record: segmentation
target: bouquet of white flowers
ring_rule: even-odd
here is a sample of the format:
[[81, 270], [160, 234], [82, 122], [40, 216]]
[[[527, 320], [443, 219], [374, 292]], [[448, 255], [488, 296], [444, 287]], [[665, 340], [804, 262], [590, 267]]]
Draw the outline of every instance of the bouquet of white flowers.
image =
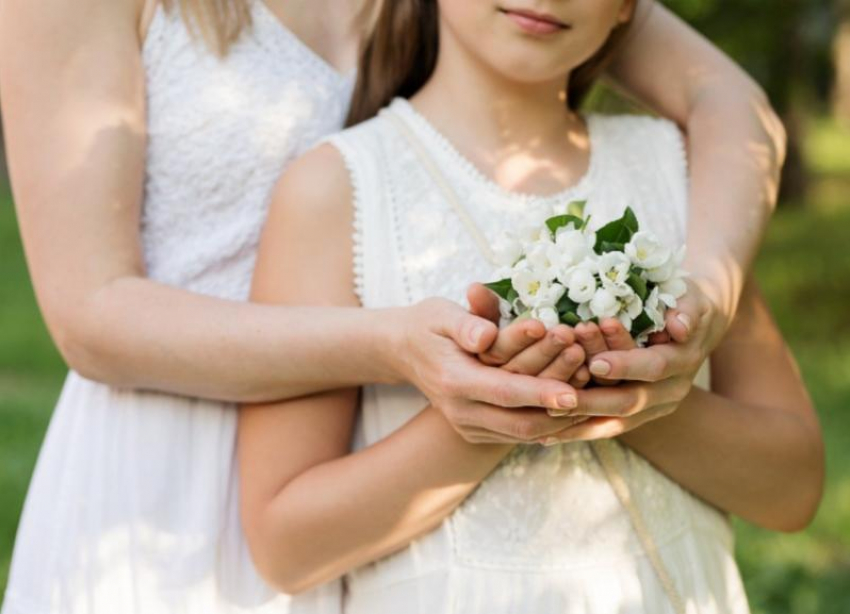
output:
[[676, 251], [663, 245], [653, 233], [639, 230], [639, 224], [632, 210], [628, 207], [623, 216], [594, 232], [588, 226], [590, 218], [584, 216], [585, 202], [572, 202], [562, 213], [549, 218], [543, 225], [534, 225], [507, 239], [500, 249], [500, 259], [505, 266], [496, 273], [497, 281], [485, 285], [501, 298], [503, 320], [533, 317], [550, 328], [560, 323], [573, 326], [581, 322], [617, 317], [640, 345], [644, 345], [650, 334], [664, 329], [666, 309], [674, 307], [687, 288], [684, 279], [688, 274], [679, 268], [684, 258], [684, 247]]

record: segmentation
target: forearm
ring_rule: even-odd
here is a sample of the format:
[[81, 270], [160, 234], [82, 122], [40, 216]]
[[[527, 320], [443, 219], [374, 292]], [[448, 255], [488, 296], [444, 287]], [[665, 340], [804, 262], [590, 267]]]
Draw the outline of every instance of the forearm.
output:
[[639, 453], [674, 481], [715, 506], [764, 527], [779, 530], [799, 530], [810, 521], [820, 498], [821, 455], [817, 425], [794, 413], [736, 401], [695, 388], [678, 409], [667, 417], [649, 423], [620, 437], [621, 441]]
[[676, 122], [687, 134], [690, 177], [690, 212], [687, 231], [688, 258], [685, 264], [724, 317], [716, 319], [721, 329], [713, 338], [719, 343], [724, 327], [731, 323], [746, 277], [776, 202], [779, 176], [785, 153], [785, 133], [761, 88], [734, 62], [656, 0], [639, 0], [639, 12], [633, 32], [609, 72], [617, 84], [650, 108]]
[[437, 526], [493, 469], [512, 447], [504, 445], [472, 445], [463, 440], [436, 410], [428, 408], [393, 435], [364, 450], [312, 468], [289, 483], [265, 509], [257, 526], [245, 530], [255, 532], [257, 548], [252, 552], [266, 579], [287, 592], [299, 592], [342, 575], [353, 568], [371, 562], [405, 546], [412, 540]]
[[213, 298], [166, 286], [144, 278], [125, 277], [112, 282], [68, 311], [66, 322], [52, 332], [69, 365], [84, 376], [117, 386], [155, 390], [211, 399], [251, 402], [290, 398], [321, 390], [394, 380], [388, 364], [391, 345], [389, 334], [395, 313], [336, 307], [297, 307], [246, 303]]
[[784, 155], [784, 132], [761, 91], [750, 79], [731, 70], [714, 80], [707, 80], [692, 102], [687, 122], [690, 169], [690, 204], [687, 233], [688, 254], [685, 266], [718, 308], [728, 326], [733, 319], [745, 281], [776, 203], [780, 170]]

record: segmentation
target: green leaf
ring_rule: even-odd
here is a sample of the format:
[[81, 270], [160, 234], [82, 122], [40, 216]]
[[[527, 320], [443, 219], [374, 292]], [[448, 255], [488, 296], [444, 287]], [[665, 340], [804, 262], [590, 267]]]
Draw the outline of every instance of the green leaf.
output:
[[629, 276], [627, 283], [635, 292], [640, 297], [641, 301], [645, 301], [649, 293], [646, 280], [645, 280], [634, 272], [631, 272]]
[[584, 213], [587, 202], [585, 199], [581, 201], [574, 201], [570, 203], [567, 208], [567, 214], [582, 219], [584, 218]]
[[512, 282], [510, 278], [485, 284], [483, 285], [505, 300], [512, 302], [510, 298], [512, 292], [515, 296], [516, 293], [512, 286]]
[[635, 337], [648, 330], [654, 325], [654, 322], [650, 316], [644, 311], [632, 322], [631, 335]]
[[579, 217], [573, 215], [567, 214], [565, 215], [561, 215], [550, 218], [545, 222], [554, 237], [558, 229], [573, 223], [576, 229], [581, 229], [585, 221]]
[[620, 244], [624, 245], [630, 241], [632, 237], [639, 229], [638, 221], [631, 208], [626, 208], [624, 214], [620, 219], [610, 222], [597, 231], [597, 241], [594, 249], [598, 253], [604, 253], [604, 251], [613, 251], [612, 249], [604, 250], [604, 247], [607, 243], [609, 247], [615, 244]]
[[575, 326], [581, 322], [581, 320], [578, 315], [574, 312], [571, 311], [560, 315], [560, 320], [561, 322], [570, 326]]
[[625, 247], [624, 243], [604, 241], [600, 243], [598, 240], [593, 250], [598, 254], [602, 255], [601, 254], [614, 251], [623, 251]]
[[561, 315], [571, 312], [577, 312], [577, 310], [579, 305], [570, 299], [568, 295], [565, 293], [558, 302], [557, 307], [557, 312]]

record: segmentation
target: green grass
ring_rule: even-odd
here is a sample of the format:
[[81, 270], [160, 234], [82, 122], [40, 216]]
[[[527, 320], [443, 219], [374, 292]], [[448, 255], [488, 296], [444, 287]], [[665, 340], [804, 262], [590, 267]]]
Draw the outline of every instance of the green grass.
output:
[[[756, 269], [780, 326], [794, 351], [819, 410], [827, 440], [828, 488], [821, 510], [810, 529], [794, 536], [775, 534], [738, 523], [738, 554], [755, 614], [847, 614], [850, 610], [850, 421], [850, 320], [847, 307], [850, 303], [850, 229], [850, 206], [842, 200], [848, 180], [828, 175], [825, 170], [813, 192], [814, 199], [804, 207], [783, 209], [777, 214]], [[17, 520], [39, 447], [64, 375], [64, 368], [47, 335], [35, 305], [7, 192], [0, 188], [0, 354], [0, 493], [0, 592], [5, 584]], [[830, 171], [839, 163], [832, 161]]]

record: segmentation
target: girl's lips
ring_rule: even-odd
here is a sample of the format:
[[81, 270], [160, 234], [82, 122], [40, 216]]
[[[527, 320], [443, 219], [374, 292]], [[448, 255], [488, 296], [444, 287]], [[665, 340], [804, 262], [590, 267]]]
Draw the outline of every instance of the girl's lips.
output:
[[529, 34], [536, 35], [548, 35], [568, 29], [569, 26], [560, 21], [555, 17], [524, 10], [501, 9], [501, 12], [514, 22], [520, 29]]

